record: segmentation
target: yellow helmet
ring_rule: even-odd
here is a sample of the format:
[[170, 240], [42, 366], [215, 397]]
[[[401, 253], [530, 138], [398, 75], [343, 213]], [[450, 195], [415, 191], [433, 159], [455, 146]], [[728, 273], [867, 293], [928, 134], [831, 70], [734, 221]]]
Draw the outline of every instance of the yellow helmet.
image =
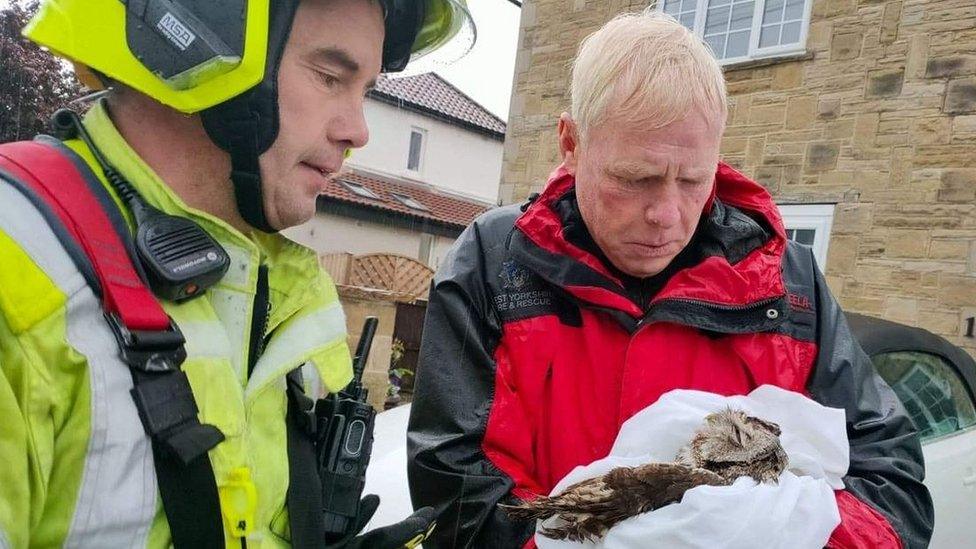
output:
[[[122, 83], [185, 114], [199, 112], [205, 129], [213, 142], [230, 154], [238, 210], [250, 226], [273, 233], [264, 212], [258, 157], [272, 145], [278, 135], [277, 76], [279, 62], [300, 0], [45, 0], [24, 31], [26, 37], [74, 63], [85, 83], [94, 84], [93, 72]], [[477, 34], [464, 0], [378, 0], [384, 12], [383, 72], [401, 72], [413, 59], [435, 55], [435, 50], [456, 57], [466, 54], [474, 43]]]
[[[282, 46], [287, 36], [298, 0], [251, 1], [239, 0], [45, 0], [24, 31], [26, 37], [74, 63], [88, 85], [97, 85], [88, 72], [89, 68], [137, 90], [179, 111], [193, 113], [221, 103], [242, 93], [259, 83], [268, 72], [266, 65], [270, 52]], [[425, 56], [439, 49], [458, 51], [458, 42], [465, 54], [474, 41], [474, 26], [464, 0], [380, 0], [386, 19], [383, 72], [403, 71], [409, 61]], [[441, 47], [453, 41], [451, 48]]]

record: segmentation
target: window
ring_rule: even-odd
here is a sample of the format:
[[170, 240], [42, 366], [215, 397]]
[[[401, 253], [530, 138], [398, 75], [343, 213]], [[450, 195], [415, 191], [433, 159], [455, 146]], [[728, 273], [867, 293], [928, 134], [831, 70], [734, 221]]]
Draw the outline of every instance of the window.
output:
[[812, 248], [818, 265], [823, 269], [825, 265], [834, 209], [834, 205], [813, 204], [815, 205], [782, 205], [778, 206], [784, 221], [788, 238]]
[[816, 229], [786, 229], [787, 238], [810, 247], [813, 247], [816, 234]]
[[396, 193], [391, 192], [390, 195], [396, 200], [406, 206], [412, 209], [423, 211], [430, 211], [427, 207], [418, 201], [408, 196]]
[[807, 36], [811, 0], [659, 0], [658, 9], [673, 16], [709, 44], [718, 59], [725, 64], [803, 52]]
[[434, 235], [424, 233], [420, 235], [420, 243], [418, 256], [418, 260], [426, 265], [430, 265], [431, 254], [435, 238]]
[[426, 130], [412, 127], [411, 131], [408, 154], [407, 169], [416, 172], [421, 172], [424, 147], [424, 143], [426, 134]]
[[345, 180], [341, 180], [340, 183], [349, 191], [361, 197], [376, 200], [381, 200], [380, 197], [375, 194], [363, 185]]
[[941, 357], [920, 351], [882, 353], [871, 358], [882, 378], [890, 385], [905, 407], [919, 431], [923, 441], [947, 435], [976, 425], [976, 408], [960, 378], [950, 365]]

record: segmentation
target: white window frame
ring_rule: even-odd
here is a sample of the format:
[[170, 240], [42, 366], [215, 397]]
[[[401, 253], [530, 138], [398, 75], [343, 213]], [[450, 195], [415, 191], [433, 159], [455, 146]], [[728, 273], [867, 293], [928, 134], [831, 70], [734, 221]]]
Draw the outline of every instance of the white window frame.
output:
[[[423, 173], [425, 162], [425, 155], [427, 144], [428, 133], [426, 129], [414, 126], [411, 126], [411, 128], [407, 144], [407, 158], [406, 169], [408, 173], [417, 174]], [[418, 161], [416, 169], [410, 168], [410, 160], [412, 137], [415, 132], [421, 136], [421, 142], [420, 149], [418, 153]]]
[[426, 265], [431, 266], [431, 260], [436, 240], [436, 235], [425, 233], [421, 233], [420, 238], [420, 242], [418, 256], [418, 260]]
[[382, 201], [382, 198], [366, 186], [359, 183], [343, 179], [339, 179], [338, 182], [350, 192], [361, 198]]
[[[749, 61], [801, 54], [806, 52], [806, 44], [808, 37], [813, 0], [805, 0], [799, 40], [796, 44], [770, 46], [765, 48], [758, 48], [762, 24], [762, 17], [767, 0], [754, 0], [754, 10], [748, 51], [747, 55], [732, 58], [718, 59], [720, 65], [725, 66]], [[693, 33], [698, 37], [704, 39], [704, 31], [708, 0], [697, 0]], [[665, 0], [657, 0], [656, 10], [663, 13]]]
[[835, 205], [831, 204], [787, 204], [778, 206], [786, 229], [811, 229], [815, 230], [813, 249], [817, 263], [821, 270], [825, 269]]
[[405, 194], [394, 192], [390, 192], [390, 195], [399, 203], [411, 209], [419, 211], [429, 212], [430, 210], [427, 206], [418, 200]]

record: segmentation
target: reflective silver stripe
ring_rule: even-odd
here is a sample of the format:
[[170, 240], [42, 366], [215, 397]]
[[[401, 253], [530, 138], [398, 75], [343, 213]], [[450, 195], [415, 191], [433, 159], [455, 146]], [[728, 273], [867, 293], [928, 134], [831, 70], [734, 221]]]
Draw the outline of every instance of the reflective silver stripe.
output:
[[[208, 298], [221, 324], [214, 326], [223, 333], [215, 340], [223, 348], [206, 351], [205, 355], [223, 353], [219, 356], [230, 358], [232, 366], [239, 379], [243, 379], [245, 366], [245, 343], [249, 334], [249, 326], [248, 322], [253, 300], [253, 294], [222, 286], [218, 286], [209, 290]], [[201, 350], [188, 348], [188, 353]], [[186, 334], [189, 330], [183, 328], [181, 323], [181, 329]]]
[[185, 348], [189, 357], [198, 358], [205, 358], [224, 359], [230, 355], [230, 345], [227, 338], [227, 333], [214, 321], [188, 321], [180, 319], [178, 325], [186, 340]]
[[101, 305], [88, 287], [69, 298], [67, 320], [68, 342], [87, 358], [92, 396], [91, 433], [82, 484], [74, 516], [65, 547], [125, 547], [144, 546], [156, 509], [156, 478], [150, 443], [145, 433], [130, 393], [133, 383], [128, 367], [118, 359], [117, 344], [112, 333], [102, 318]]
[[70, 528], [64, 547], [128, 547], [145, 546], [156, 509], [157, 486], [149, 440], [145, 434], [129, 392], [132, 382], [128, 367], [119, 360], [116, 341], [102, 315], [100, 304], [42, 217], [29, 201], [9, 186], [0, 184], [0, 204], [4, 204], [4, 215], [0, 217], [0, 227], [24, 249], [33, 260], [67, 296], [67, 336], [69, 344], [87, 359], [91, 393], [90, 433], [81, 483]]
[[302, 357], [310, 351], [338, 341], [344, 341], [346, 334], [345, 317], [338, 299], [336, 301], [301, 317], [290, 321], [278, 331], [258, 361], [245, 390], [245, 399], [257, 393], [264, 386], [273, 380], [284, 376], [289, 370], [303, 363]]
[[9, 541], [3, 529], [0, 527], [0, 549], [12, 549], [12, 545]]
[[[217, 340], [224, 348], [205, 351], [203, 356], [210, 355], [230, 358], [231, 364], [239, 379], [244, 380], [246, 365], [246, 343], [250, 335], [250, 322], [254, 300], [253, 285], [251, 278], [252, 264], [257, 261], [247, 249], [225, 243], [224, 247], [230, 259], [230, 266], [220, 283], [208, 291], [208, 298], [219, 319], [219, 325], [215, 326], [224, 334]], [[194, 350], [187, 346], [188, 353], [194, 356]]]
[[221, 243], [230, 259], [230, 265], [227, 271], [216, 287], [229, 287], [250, 292], [252, 291], [251, 270], [252, 263], [256, 261], [250, 250], [228, 243]]
[[[68, 296], [87, 285], [83, 276], [77, 269], [41, 215], [29, 200], [8, 184], [0, 184], [0, 202], [3, 206], [3, 215], [0, 215], [0, 226], [45, 272], [59, 287]], [[45, 261], [43, 256], [52, 256]], [[52, 259], [55, 255], [59, 256], [57, 260]]]
[[314, 364], [307, 362], [301, 366], [302, 377], [304, 382], [305, 394], [314, 399], [324, 398], [326, 392], [323, 380], [319, 374], [318, 370]]

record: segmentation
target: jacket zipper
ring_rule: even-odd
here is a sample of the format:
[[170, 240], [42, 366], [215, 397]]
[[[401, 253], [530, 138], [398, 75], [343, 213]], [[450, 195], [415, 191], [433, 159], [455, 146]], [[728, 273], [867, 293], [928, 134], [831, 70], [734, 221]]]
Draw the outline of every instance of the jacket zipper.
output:
[[265, 334], [270, 316], [271, 306], [269, 294], [267, 265], [259, 265], [257, 284], [254, 302], [249, 343], [249, 352], [247, 368], [247, 378], [250, 379], [253, 370], [264, 349], [265, 341]]
[[747, 304], [739, 305], [727, 305], [714, 303], [706, 301], [687, 298], [666, 298], [653, 305], [651, 309], [652, 311], [661, 304], [675, 302], [721, 310], [732, 311], [744, 311], [762, 308], [783, 298], [785, 296], [776, 296]]
[[[744, 312], [757, 311], [783, 299], [784, 296], [776, 296], [747, 304], [739, 305], [726, 305], [687, 298], [667, 298], [655, 303], [639, 321], [636, 328], [639, 329], [650, 323], [655, 311], [659, 310], [663, 306], [674, 303], [715, 310], [735, 312]], [[773, 320], [780, 314], [778, 310], [775, 310], [776, 317], [769, 318]]]
[[[263, 352], [265, 345], [265, 334], [270, 316], [271, 306], [269, 294], [267, 265], [259, 265], [257, 283], [252, 313], [247, 370], [247, 379], [250, 379], [257, 361]], [[247, 549], [247, 540], [245, 535], [240, 538], [241, 549]]]

